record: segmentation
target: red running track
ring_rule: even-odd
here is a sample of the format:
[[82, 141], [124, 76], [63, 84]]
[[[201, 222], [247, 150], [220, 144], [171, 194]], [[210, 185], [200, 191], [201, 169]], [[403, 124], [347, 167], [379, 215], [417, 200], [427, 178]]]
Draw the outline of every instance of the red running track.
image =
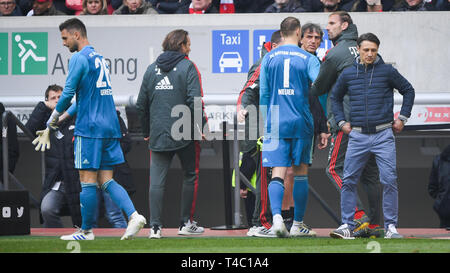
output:
[[[421, 238], [444, 239], [450, 239], [450, 231], [443, 229], [433, 228], [435, 229], [409, 228], [397, 228], [398, 232], [406, 238]], [[248, 229], [222, 230], [216, 230], [205, 228], [205, 232], [201, 235], [189, 236], [192, 237], [245, 237]], [[59, 236], [73, 233], [77, 229], [73, 228], [31, 228], [30, 236]], [[121, 237], [125, 231], [125, 229], [106, 228], [98, 228], [93, 230], [96, 237]], [[174, 228], [162, 228], [162, 237], [183, 237], [177, 234], [178, 229]], [[317, 237], [329, 237], [329, 234], [334, 228], [316, 228], [312, 230], [317, 232]], [[136, 237], [148, 237], [150, 232], [150, 228], [144, 228], [138, 233]]]

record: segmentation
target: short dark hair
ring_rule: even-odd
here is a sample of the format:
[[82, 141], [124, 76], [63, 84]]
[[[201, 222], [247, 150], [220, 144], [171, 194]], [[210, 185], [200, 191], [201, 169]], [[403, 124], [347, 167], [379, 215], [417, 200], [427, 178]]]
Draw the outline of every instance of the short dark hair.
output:
[[45, 100], [47, 100], [49, 95], [49, 92], [52, 91], [59, 92], [57, 91], [62, 91], [63, 89], [64, 88], [56, 84], [52, 84], [54, 85], [49, 85], [46, 90], [45, 93]]
[[62, 31], [65, 29], [66, 30], [70, 32], [74, 30], [79, 31], [82, 37], [87, 37], [87, 31], [85, 26], [83, 22], [77, 18], [73, 18], [69, 19], [59, 25], [59, 30]]
[[273, 33], [272, 34], [270, 42], [273, 44], [274, 43], [278, 44], [280, 43], [282, 39], [281, 35], [281, 31], [279, 30], [278, 30]]
[[321, 40], [323, 39], [323, 35], [324, 35], [323, 31], [319, 25], [318, 24], [310, 23], [306, 23], [306, 24], [302, 26], [302, 31], [301, 38], [303, 38], [305, 32], [315, 32], [319, 34], [321, 38]]
[[292, 35], [294, 31], [302, 27], [301, 26], [299, 19], [290, 16], [290, 17], [285, 18], [281, 23], [280, 25], [280, 29], [281, 35], [285, 37], [288, 36]]
[[353, 22], [352, 19], [349, 13], [345, 11], [335, 11], [330, 14], [330, 16], [333, 15], [338, 15], [340, 18], [341, 23], [347, 22], [349, 25], [354, 23]]
[[376, 35], [372, 33], [367, 33], [360, 35], [357, 39], [357, 43], [358, 47], [360, 46], [363, 41], [369, 41], [375, 43], [379, 48], [380, 42], [380, 41]]
[[187, 44], [188, 41], [187, 38], [189, 34], [186, 30], [181, 29], [177, 29], [167, 34], [162, 44], [163, 51], [180, 51], [183, 44]]

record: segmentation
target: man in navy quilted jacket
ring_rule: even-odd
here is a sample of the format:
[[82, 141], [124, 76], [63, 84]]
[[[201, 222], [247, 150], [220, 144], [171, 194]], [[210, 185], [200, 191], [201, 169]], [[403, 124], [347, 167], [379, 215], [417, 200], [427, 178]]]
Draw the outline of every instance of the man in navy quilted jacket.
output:
[[[330, 237], [349, 239], [353, 238], [354, 219], [354, 208], [356, 204], [357, 188], [357, 182], [371, 153], [375, 155], [380, 174], [380, 181], [383, 187], [383, 206], [385, 238], [403, 238], [396, 230], [398, 218], [398, 197], [396, 163], [395, 133], [401, 132], [408, 118], [410, 117], [415, 95], [414, 88], [398, 71], [389, 64], [385, 64], [378, 52], [380, 42], [376, 35], [369, 32], [360, 36], [357, 40], [357, 46], [360, 56], [355, 59], [355, 63], [343, 71], [339, 77], [331, 93], [332, 110], [335, 116], [336, 122], [344, 133], [349, 135], [349, 141], [344, 164], [344, 177], [341, 196], [341, 206], [342, 226], [330, 233]], [[393, 111], [394, 101], [394, 88], [403, 96], [403, 102], [399, 116], [395, 120]], [[346, 93], [349, 97], [350, 103], [350, 118], [346, 120], [343, 109], [343, 98]]]

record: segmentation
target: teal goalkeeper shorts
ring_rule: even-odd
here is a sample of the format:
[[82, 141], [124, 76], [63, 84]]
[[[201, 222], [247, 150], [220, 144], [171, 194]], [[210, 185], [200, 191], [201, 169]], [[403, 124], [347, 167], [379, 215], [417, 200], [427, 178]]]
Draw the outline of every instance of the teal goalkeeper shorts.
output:
[[75, 168], [82, 170], [112, 170], [115, 165], [125, 162], [119, 139], [107, 138], [103, 139], [99, 138], [91, 138], [79, 136], [75, 136], [74, 147], [74, 154]]
[[312, 162], [312, 139], [287, 138], [285, 139], [264, 139], [263, 143], [262, 154], [262, 163], [263, 167], [282, 167], [299, 166], [301, 163], [310, 165]]

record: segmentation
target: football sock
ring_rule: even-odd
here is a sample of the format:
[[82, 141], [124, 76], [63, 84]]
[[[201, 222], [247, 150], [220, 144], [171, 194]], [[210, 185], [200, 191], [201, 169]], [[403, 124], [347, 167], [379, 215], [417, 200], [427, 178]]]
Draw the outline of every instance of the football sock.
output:
[[284, 180], [278, 177], [274, 177], [270, 182], [268, 188], [268, 192], [272, 215], [280, 214], [281, 215], [282, 206], [282, 202], [284, 193]]
[[293, 197], [295, 206], [294, 211], [294, 220], [298, 222], [299, 222], [303, 221], [303, 218], [305, 213], [308, 197], [308, 177], [305, 175], [301, 175], [297, 176], [294, 176]]
[[81, 186], [82, 190], [80, 194], [81, 211], [82, 219], [82, 223], [81, 230], [87, 230], [92, 229], [96, 219], [97, 199], [97, 183], [89, 183], [81, 182]]
[[113, 179], [111, 179], [103, 184], [102, 186], [102, 190], [106, 191], [110, 196], [113, 201], [118, 207], [124, 211], [128, 218], [128, 220], [135, 211], [136, 213], [136, 210], [128, 194], [124, 188]]

